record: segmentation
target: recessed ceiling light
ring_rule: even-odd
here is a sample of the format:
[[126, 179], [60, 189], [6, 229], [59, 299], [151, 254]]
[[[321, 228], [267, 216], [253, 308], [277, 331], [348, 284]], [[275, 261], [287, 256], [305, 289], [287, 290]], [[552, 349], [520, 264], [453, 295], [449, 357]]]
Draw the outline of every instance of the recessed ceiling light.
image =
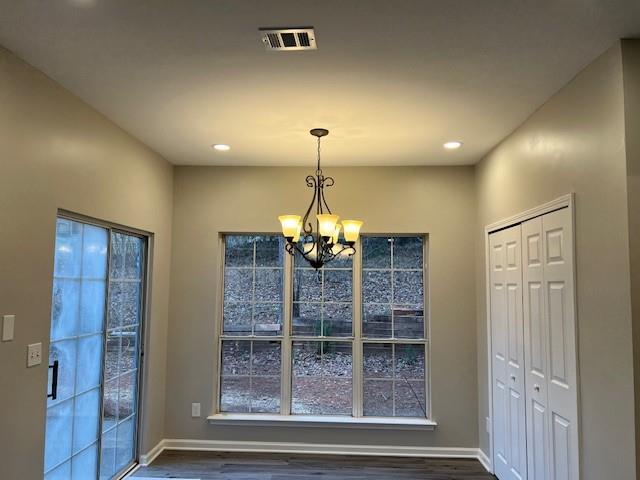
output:
[[215, 144], [211, 146], [218, 151], [226, 151], [230, 150], [230, 146], [225, 144]]
[[460, 148], [462, 146], [462, 142], [458, 141], [450, 141], [445, 143], [444, 142], [443, 147], [446, 149], [452, 150]]

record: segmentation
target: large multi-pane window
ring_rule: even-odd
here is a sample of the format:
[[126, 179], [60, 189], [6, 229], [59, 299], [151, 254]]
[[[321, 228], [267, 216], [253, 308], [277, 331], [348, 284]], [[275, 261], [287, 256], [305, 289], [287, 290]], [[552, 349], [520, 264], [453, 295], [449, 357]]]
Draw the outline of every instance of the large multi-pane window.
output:
[[343, 257], [316, 271], [301, 256], [291, 257], [284, 251], [284, 239], [279, 235], [225, 235], [224, 243], [223, 319], [220, 332], [219, 413], [265, 413], [291, 415], [374, 417], [428, 417], [427, 392], [427, 322], [425, 316], [426, 241], [424, 236], [363, 236], [357, 247], [357, 254], [352, 257]]

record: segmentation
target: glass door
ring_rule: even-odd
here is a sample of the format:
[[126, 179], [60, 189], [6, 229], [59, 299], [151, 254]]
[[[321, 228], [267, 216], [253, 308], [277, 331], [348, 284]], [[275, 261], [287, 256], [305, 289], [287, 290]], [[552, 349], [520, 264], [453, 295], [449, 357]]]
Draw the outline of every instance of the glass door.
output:
[[138, 391], [140, 364], [140, 352], [141, 326], [144, 288], [145, 242], [143, 238], [123, 232], [113, 231], [111, 235], [111, 251], [109, 268], [108, 319], [106, 329], [106, 348], [104, 376], [100, 479], [108, 480], [124, 471], [135, 462], [137, 451], [136, 446], [138, 410]]
[[140, 364], [140, 349], [146, 246], [146, 237], [61, 217], [57, 219], [49, 358], [44, 472], [45, 480], [64, 479], [112, 479], [136, 462], [138, 393]]

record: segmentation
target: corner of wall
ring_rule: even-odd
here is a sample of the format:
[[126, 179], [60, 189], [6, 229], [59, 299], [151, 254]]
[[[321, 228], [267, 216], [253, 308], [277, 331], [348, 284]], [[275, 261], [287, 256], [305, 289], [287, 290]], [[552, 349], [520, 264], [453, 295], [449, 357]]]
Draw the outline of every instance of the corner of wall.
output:
[[640, 39], [622, 39], [621, 46], [623, 73], [625, 124], [625, 141], [627, 176], [626, 188], [627, 192], [629, 232], [629, 248], [632, 328], [634, 375], [635, 413], [636, 473], [640, 474]]

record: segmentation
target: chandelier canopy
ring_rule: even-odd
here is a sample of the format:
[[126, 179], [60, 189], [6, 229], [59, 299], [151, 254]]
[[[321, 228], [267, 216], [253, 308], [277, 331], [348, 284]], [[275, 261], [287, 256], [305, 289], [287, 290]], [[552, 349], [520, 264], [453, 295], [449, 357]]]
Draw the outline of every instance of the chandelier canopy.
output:
[[[306, 176], [306, 185], [314, 190], [313, 197], [304, 217], [297, 215], [282, 215], [278, 217], [281, 223], [283, 234], [287, 241], [286, 248], [287, 252], [294, 256], [298, 252], [316, 270], [339, 256], [352, 256], [355, 252], [354, 245], [358, 238], [360, 229], [364, 222], [357, 220], [343, 220], [340, 225], [338, 215], [332, 214], [325, 197], [324, 188], [334, 186], [334, 178], [324, 176], [320, 165], [321, 143], [321, 138], [329, 134], [329, 130], [321, 128], [315, 128], [310, 131], [311, 135], [317, 137], [317, 167], [315, 175]], [[310, 216], [315, 207], [316, 228], [314, 232]], [[342, 233], [343, 242], [341, 242], [341, 229]]]

